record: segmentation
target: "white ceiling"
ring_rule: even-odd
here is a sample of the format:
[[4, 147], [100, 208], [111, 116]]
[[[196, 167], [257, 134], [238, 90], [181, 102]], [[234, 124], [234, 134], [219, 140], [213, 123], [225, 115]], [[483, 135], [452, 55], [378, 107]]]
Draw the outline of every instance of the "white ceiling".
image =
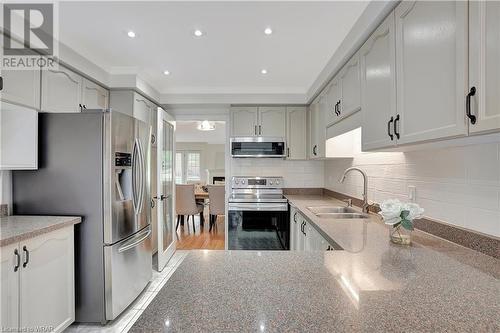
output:
[[199, 122], [197, 121], [176, 121], [176, 142], [204, 142], [210, 144], [225, 144], [226, 137], [225, 128], [225, 122], [221, 121], [215, 121], [215, 130], [211, 131], [201, 131], [197, 129]]
[[[60, 2], [59, 9], [59, 35], [62, 42], [96, 64], [113, 74], [128, 73], [138, 74], [164, 94], [305, 94], [365, 8], [369, 1], [275, 2], [262, 1], [250, 2], [211, 2], [169, 2], [165, 1], [139, 2], [114, 1], [86, 2]], [[202, 38], [195, 38], [192, 33], [196, 28], [206, 32]], [[272, 27], [274, 33], [269, 37], [262, 32], [268, 26]], [[127, 36], [128, 29], [136, 32], [136, 38], [132, 39]], [[259, 73], [264, 67], [270, 72], [266, 76]], [[168, 77], [162, 73], [167, 69], [172, 73]]]

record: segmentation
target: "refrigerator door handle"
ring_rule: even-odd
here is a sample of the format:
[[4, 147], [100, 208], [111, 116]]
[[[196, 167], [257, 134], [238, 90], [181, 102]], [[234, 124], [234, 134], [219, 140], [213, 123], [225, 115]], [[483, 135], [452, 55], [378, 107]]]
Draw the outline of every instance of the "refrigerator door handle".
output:
[[142, 232], [141, 232], [134, 237], [118, 248], [118, 252], [121, 253], [126, 251], [135, 247], [141, 243], [147, 238], [149, 237], [151, 233], [151, 229], [149, 227], [148, 229]]
[[134, 144], [132, 158], [132, 199], [135, 214], [137, 215], [138, 213], [138, 194], [137, 190], [138, 172], [138, 160], [139, 150], [138, 141], [139, 140], [135, 139]]
[[145, 184], [146, 180], [145, 173], [145, 162], [144, 153], [141, 142], [138, 140], [139, 153], [140, 159], [140, 185], [139, 198], [138, 209], [138, 213], [141, 213], [144, 205], [143, 205], [145, 190]]

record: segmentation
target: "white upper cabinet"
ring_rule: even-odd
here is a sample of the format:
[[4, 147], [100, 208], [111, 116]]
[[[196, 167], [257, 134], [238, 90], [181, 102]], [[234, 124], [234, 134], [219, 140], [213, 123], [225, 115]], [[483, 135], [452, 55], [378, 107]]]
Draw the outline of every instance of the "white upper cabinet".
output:
[[296, 160], [305, 160], [307, 157], [307, 111], [305, 107], [287, 107], [287, 131], [287, 159]]
[[232, 136], [258, 136], [258, 107], [232, 107], [231, 110]]
[[47, 69], [42, 72], [42, 95], [41, 110], [47, 112], [81, 112], [82, 96], [82, 90], [83, 78], [79, 75], [61, 65], [60, 64], [58, 70]]
[[322, 158], [325, 157], [326, 129], [325, 124], [326, 120], [325, 120], [328, 109], [327, 97], [326, 94], [321, 94], [309, 107], [309, 141], [310, 145], [309, 152], [309, 157], [312, 159]]
[[38, 111], [28, 108], [8, 103], [3, 103], [0, 109], [0, 170], [29, 170], [38, 168]]
[[476, 118], [474, 123], [469, 118], [469, 133], [477, 133], [497, 131], [500, 129], [500, 2], [494, 1], [469, 1], [469, 92], [475, 90], [475, 94], [471, 96], [470, 107], [471, 116]]
[[25, 106], [36, 109], [40, 109], [40, 88], [41, 72], [40, 68], [35, 70], [2, 70], [1, 74], [3, 79], [3, 88], [0, 92], [0, 99], [3, 101]]
[[83, 78], [82, 87], [82, 104], [84, 109], [107, 109], [109, 106], [109, 91], [101, 86], [87, 79]]
[[361, 104], [363, 120], [362, 123], [362, 147], [363, 151], [388, 147], [394, 145], [394, 141], [393, 124], [396, 113], [396, 91], [395, 68], [395, 38], [394, 13], [391, 13], [369, 38], [359, 51], [361, 72]]
[[285, 138], [286, 134], [286, 107], [258, 107], [259, 119], [259, 123], [258, 134], [262, 136], [273, 137], [281, 137]]
[[360, 68], [359, 55], [357, 52], [343, 68], [340, 74], [340, 86], [339, 90], [342, 96], [340, 106], [338, 111], [341, 118], [345, 117], [361, 109], [360, 90]]
[[467, 89], [467, 1], [404, 1], [399, 4], [395, 11], [396, 33], [397, 103], [397, 113], [394, 121], [395, 133], [399, 144], [415, 143], [429, 140], [463, 136], [467, 134], [464, 94]]
[[134, 93], [134, 97], [133, 116], [137, 119], [141, 120], [147, 124], [150, 124], [151, 119], [151, 115], [153, 111], [154, 105], [147, 99], [136, 93]]
[[335, 122], [339, 120], [341, 116], [340, 110], [341, 104], [341, 84], [338, 77], [335, 77], [332, 81], [327, 87], [325, 91], [325, 98], [322, 110], [325, 121], [323, 125], [324, 127]]

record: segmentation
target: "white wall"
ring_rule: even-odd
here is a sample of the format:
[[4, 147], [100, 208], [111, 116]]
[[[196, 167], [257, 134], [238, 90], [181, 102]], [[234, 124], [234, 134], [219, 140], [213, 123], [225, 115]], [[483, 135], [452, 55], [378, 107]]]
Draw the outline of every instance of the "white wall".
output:
[[208, 144], [204, 142], [176, 142], [176, 151], [199, 151], [201, 154], [200, 166], [201, 170], [201, 179], [202, 183], [206, 183], [206, 169], [212, 170], [215, 169], [221, 170], [225, 170], [225, 144]]
[[324, 161], [291, 161], [278, 159], [265, 158], [261, 159], [231, 158], [231, 176], [284, 176], [284, 187], [293, 188], [301, 188], [306, 187], [308, 188], [323, 187], [324, 183], [323, 175], [324, 173]]
[[366, 171], [369, 177], [369, 199], [378, 203], [390, 198], [395, 198], [408, 201], [408, 186], [416, 186], [416, 202], [426, 210], [427, 217], [495, 236], [500, 236], [500, 143], [486, 144], [402, 153], [359, 153], [352, 159], [339, 159], [325, 162], [325, 188], [360, 198], [362, 193], [362, 177], [358, 174], [351, 174], [342, 185], [338, 181], [344, 170], [351, 166], [357, 166]]

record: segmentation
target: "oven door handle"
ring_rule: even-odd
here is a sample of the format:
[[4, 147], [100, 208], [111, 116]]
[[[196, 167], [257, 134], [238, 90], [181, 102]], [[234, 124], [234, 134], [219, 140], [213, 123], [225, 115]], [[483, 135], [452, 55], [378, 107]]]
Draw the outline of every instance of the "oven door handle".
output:
[[229, 203], [228, 208], [229, 211], [287, 211], [288, 207], [287, 203]]

